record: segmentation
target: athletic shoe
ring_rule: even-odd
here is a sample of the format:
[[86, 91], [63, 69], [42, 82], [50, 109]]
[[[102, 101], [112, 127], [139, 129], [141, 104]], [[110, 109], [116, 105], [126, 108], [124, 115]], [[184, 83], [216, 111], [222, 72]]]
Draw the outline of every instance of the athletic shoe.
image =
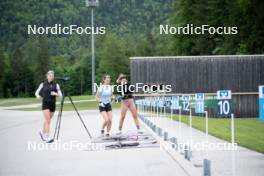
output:
[[42, 141], [46, 142], [46, 138], [45, 140], [44, 135], [40, 130], [39, 134], [42, 140]]
[[145, 132], [143, 130], [139, 129], [137, 131], [138, 134], [143, 134]]
[[105, 137], [109, 138], [110, 136], [110, 134], [108, 133], [106, 133]]
[[51, 139], [46, 142], [48, 143], [53, 143], [54, 141], [54, 139]]
[[104, 135], [104, 130], [101, 130], [101, 135]]
[[101, 130], [100, 132], [100, 136], [98, 137], [104, 137], [104, 130]]
[[117, 135], [122, 135], [122, 130], [118, 130], [120, 131], [115, 134]]
[[51, 139], [48, 137], [45, 138], [46, 142], [49, 142]]
[[50, 141], [49, 134], [50, 133], [45, 133], [44, 136], [44, 138], [46, 141]]

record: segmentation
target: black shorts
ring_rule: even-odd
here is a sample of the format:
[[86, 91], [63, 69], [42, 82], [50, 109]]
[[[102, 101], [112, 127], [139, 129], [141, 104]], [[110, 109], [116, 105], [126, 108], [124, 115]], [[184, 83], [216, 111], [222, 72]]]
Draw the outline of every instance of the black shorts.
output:
[[56, 103], [54, 102], [43, 102], [42, 105], [42, 110], [50, 110], [50, 112], [55, 112], [56, 108]]
[[104, 111], [109, 112], [107, 111], [112, 111], [112, 108], [110, 103], [106, 103], [108, 104], [103, 104], [106, 106], [104, 107], [99, 106], [99, 111], [102, 112]]

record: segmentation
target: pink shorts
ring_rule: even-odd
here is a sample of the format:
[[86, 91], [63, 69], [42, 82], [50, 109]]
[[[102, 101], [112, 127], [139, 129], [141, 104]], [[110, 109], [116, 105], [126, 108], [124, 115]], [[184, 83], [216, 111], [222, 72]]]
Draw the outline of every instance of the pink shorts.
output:
[[137, 112], [135, 104], [133, 99], [131, 98], [127, 99], [126, 99], [122, 101], [121, 106], [121, 113], [126, 113], [126, 112], [129, 108], [130, 110], [132, 113], [132, 114], [136, 114]]

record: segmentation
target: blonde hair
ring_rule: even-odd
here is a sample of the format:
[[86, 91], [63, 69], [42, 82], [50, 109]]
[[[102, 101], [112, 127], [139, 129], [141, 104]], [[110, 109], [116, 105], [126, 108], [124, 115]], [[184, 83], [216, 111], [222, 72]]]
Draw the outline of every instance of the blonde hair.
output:
[[46, 74], [48, 76], [50, 74], [54, 75], [54, 71], [53, 70], [49, 70]]

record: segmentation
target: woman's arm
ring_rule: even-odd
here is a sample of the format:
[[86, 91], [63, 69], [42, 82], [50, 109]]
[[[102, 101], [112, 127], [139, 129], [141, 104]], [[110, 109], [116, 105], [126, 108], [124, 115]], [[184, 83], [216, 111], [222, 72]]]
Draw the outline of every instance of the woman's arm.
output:
[[106, 106], [101, 102], [101, 99], [98, 91], [97, 90], [96, 95], [95, 97], [97, 102], [99, 102], [99, 106], [104, 107]]
[[100, 100], [100, 96], [98, 90], [97, 91], [95, 97], [97, 102], [98, 102], [102, 101]]
[[43, 83], [41, 83], [35, 93], [36, 98], [38, 98], [38, 99], [42, 97], [39, 95], [39, 94], [41, 90], [43, 87]]
[[57, 95], [55, 96], [59, 96], [62, 97], [62, 94], [59, 84], [56, 85], [57, 89]]

